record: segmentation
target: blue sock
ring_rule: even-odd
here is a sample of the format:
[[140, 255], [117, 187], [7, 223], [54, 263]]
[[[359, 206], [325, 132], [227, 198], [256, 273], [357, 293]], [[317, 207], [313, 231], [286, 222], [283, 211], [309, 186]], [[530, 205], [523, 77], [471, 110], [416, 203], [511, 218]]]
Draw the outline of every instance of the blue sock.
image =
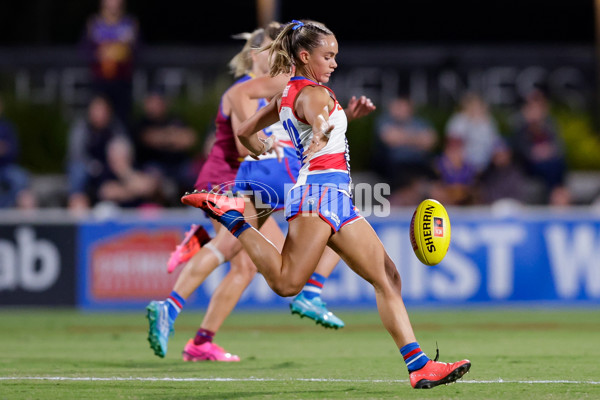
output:
[[304, 297], [310, 300], [316, 297], [320, 296], [322, 290], [325, 282], [327, 278], [317, 273], [313, 273], [304, 287], [302, 291]]
[[246, 222], [243, 215], [239, 211], [235, 210], [230, 210], [225, 213], [219, 218], [219, 222], [223, 225], [237, 238], [243, 232], [252, 226]]
[[172, 291], [170, 295], [166, 300], [168, 309], [169, 317], [172, 321], [176, 321], [175, 320], [181, 311], [185, 304], [185, 300], [176, 292]]
[[419, 344], [417, 342], [413, 342], [403, 346], [400, 350], [408, 369], [409, 373], [422, 368], [426, 363], [430, 360], [420, 348]]

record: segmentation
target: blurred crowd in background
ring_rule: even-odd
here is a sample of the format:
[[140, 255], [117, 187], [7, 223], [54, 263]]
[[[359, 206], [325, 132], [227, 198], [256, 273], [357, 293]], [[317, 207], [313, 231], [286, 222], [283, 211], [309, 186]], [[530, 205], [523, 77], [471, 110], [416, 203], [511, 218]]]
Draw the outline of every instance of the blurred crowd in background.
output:
[[[425, 198], [435, 198], [448, 205], [487, 205], [507, 198], [525, 204], [569, 205], [574, 203], [565, 180], [568, 173], [561, 133], [551, 115], [548, 98], [542, 90], [533, 90], [515, 108], [508, 131], [501, 131], [484, 98], [476, 92], [466, 92], [442, 131], [421, 115], [410, 97], [401, 95], [377, 106], [372, 132], [363, 132], [372, 136], [372, 149], [353, 148], [353, 151], [370, 151], [370, 173], [380, 182], [387, 182], [392, 190], [389, 199], [393, 206], [413, 206]], [[123, 0], [101, 0], [99, 12], [88, 19], [81, 42], [81, 51], [88, 61], [93, 79], [94, 94], [83, 114], [70, 121], [64, 173], [69, 185], [60, 205], [74, 211], [84, 211], [106, 203], [125, 208], [152, 208], [179, 207], [180, 194], [192, 188], [205, 155], [212, 143], [210, 134], [198, 132], [172, 109], [169, 97], [159, 88], [151, 88], [140, 105], [141, 113], [134, 113], [132, 82], [139, 42], [138, 19], [126, 13]], [[36, 144], [19, 143], [19, 129], [3, 111], [0, 99], [0, 208], [36, 209], [41, 203], [35, 194], [30, 173], [19, 163], [19, 146]]]
[[572, 203], [566, 183], [567, 168], [563, 143], [556, 124], [550, 114], [548, 100], [542, 91], [535, 90], [528, 94], [512, 118], [510, 132], [502, 134], [484, 99], [476, 93], [465, 93], [459, 107], [447, 122], [442, 133], [436, 132], [429, 121], [416, 115], [411, 99], [407, 97], [398, 97], [387, 104], [387, 110], [378, 117], [376, 125], [376, 145], [373, 161], [374, 170], [392, 187], [391, 204], [401, 206], [417, 205], [424, 198], [433, 197], [449, 205], [487, 205], [506, 198], [526, 204], [545, 204], [564, 206]]
[[[195, 130], [171, 112], [168, 97], [158, 88], [151, 89], [144, 98], [141, 115], [134, 115], [133, 88], [132, 82], [139, 42], [138, 20], [125, 12], [125, 2], [121, 0], [101, 0], [98, 13], [88, 19], [80, 42], [81, 53], [88, 63], [93, 80], [93, 95], [82, 115], [74, 118], [70, 123], [64, 173], [68, 183], [62, 205], [74, 211], [84, 211], [102, 203], [109, 203], [119, 207], [167, 207], [179, 205], [179, 195], [192, 187], [202, 161], [202, 155], [193, 153], [197, 139]], [[0, 207], [36, 208], [39, 203], [34, 194], [29, 173], [19, 163], [18, 128], [3, 114], [0, 99]]]

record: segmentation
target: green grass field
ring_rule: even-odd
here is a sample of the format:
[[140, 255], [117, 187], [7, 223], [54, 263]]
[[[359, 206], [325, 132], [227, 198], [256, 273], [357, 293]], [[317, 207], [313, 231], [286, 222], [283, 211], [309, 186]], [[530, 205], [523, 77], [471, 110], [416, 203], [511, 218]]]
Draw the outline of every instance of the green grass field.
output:
[[0, 342], [3, 350], [0, 359], [0, 399], [376, 399], [391, 398], [416, 399], [600, 399], [600, 310], [528, 311], [486, 310], [462, 311], [449, 310], [435, 311], [415, 310], [411, 312], [412, 321], [422, 348], [433, 358], [437, 341], [443, 362], [469, 358], [473, 368], [459, 383], [426, 390], [414, 390], [409, 386], [406, 368], [392, 340], [384, 330], [376, 312], [337, 312], [348, 326], [340, 331], [326, 330], [308, 320], [289, 315], [286, 311], [267, 313], [235, 312], [217, 335], [217, 343], [242, 357], [241, 363], [186, 363], [181, 360], [181, 350], [201, 321], [202, 314], [188, 310], [179, 316], [166, 359], [157, 358], [148, 346], [145, 313], [82, 313], [70, 310], [38, 309], [0, 309]]

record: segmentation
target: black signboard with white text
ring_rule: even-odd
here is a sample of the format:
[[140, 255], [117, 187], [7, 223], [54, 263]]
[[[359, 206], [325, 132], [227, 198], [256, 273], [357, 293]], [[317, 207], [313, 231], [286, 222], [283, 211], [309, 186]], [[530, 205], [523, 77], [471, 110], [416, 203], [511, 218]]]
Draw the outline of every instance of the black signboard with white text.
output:
[[77, 228], [75, 224], [70, 225], [46, 224], [0, 224], [0, 305], [75, 305], [75, 267], [76, 233]]

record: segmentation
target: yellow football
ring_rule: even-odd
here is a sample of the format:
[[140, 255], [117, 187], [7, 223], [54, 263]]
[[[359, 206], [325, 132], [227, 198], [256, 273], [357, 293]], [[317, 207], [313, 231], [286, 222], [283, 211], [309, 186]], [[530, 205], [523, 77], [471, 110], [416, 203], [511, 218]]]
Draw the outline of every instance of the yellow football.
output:
[[410, 226], [410, 240], [415, 254], [422, 263], [431, 266], [440, 263], [447, 253], [449, 247], [451, 235], [451, 227], [449, 217], [445, 208], [441, 203], [433, 199], [426, 199], [419, 204], [413, 214]]

